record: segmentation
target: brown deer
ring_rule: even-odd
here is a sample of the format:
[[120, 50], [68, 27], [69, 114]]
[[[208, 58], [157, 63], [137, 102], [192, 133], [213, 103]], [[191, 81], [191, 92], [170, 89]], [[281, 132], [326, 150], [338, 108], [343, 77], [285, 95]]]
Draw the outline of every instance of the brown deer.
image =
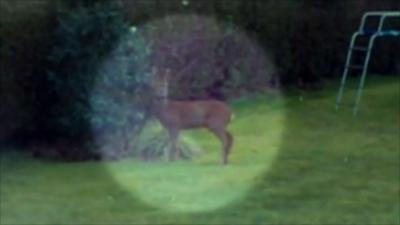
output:
[[167, 75], [158, 80], [156, 79], [152, 84], [155, 94], [151, 102], [151, 111], [160, 122], [164, 128], [168, 131], [172, 151], [172, 155], [170, 151], [169, 156], [172, 160], [180, 156], [180, 150], [178, 146], [179, 135], [182, 130], [191, 129], [205, 128], [207, 129], [218, 137], [222, 143], [223, 147], [223, 164], [228, 164], [228, 156], [232, 147], [233, 142], [233, 138], [229, 131], [227, 131], [227, 126], [231, 120], [232, 114], [231, 110], [228, 105], [221, 101], [215, 100], [200, 100], [186, 101], [168, 100], [168, 85], [169, 77], [167, 72]]

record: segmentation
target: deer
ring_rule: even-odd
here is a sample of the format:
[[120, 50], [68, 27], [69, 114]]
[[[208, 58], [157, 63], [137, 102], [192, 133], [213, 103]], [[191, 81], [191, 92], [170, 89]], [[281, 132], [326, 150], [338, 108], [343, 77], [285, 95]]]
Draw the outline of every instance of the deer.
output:
[[181, 152], [178, 146], [179, 135], [184, 130], [205, 128], [216, 136], [222, 142], [222, 164], [224, 165], [228, 164], [228, 156], [233, 145], [233, 136], [227, 129], [227, 127], [231, 121], [233, 116], [232, 111], [226, 103], [218, 100], [172, 100], [168, 99], [168, 86], [169, 80], [168, 69], [167, 71], [167, 75], [161, 76], [161, 79], [156, 79], [153, 81], [152, 88], [154, 92], [152, 98], [150, 105], [150, 111], [158, 120], [168, 133], [170, 145], [169, 160], [174, 160], [180, 157]]

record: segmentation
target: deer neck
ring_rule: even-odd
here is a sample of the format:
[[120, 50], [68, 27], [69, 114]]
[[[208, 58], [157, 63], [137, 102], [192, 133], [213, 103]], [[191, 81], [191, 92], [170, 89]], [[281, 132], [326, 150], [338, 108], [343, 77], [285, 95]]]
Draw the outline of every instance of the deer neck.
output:
[[169, 101], [167, 97], [163, 96], [157, 96], [152, 102], [152, 110], [154, 114], [158, 117], [160, 117], [161, 114], [162, 116], [163, 111], [164, 113], [167, 105], [168, 105], [168, 101]]
[[[153, 86], [154, 90], [154, 94], [155, 94], [153, 99], [152, 104], [153, 113], [159, 118], [165, 113], [166, 108], [168, 104], [169, 88], [169, 84], [168, 79], [165, 75], [154, 81]], [[168, 69], [167, 71], [167, 75], [169, 73]]]

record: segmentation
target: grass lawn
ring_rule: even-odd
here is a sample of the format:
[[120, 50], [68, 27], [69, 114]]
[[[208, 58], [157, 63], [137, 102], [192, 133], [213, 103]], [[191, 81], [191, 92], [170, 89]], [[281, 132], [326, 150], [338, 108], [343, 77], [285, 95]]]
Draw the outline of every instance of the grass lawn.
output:
[[[230, 127], [236, 139], [229, 166], [220, 166], [221, 156], [220, 145], [216, 139], [205, 131], [188, 132], [183, 139], [192, 142], [203, 150], [203, 154], [190, 161], [167, 163], [162, 161], [144, 162], [130, 159], [114, 162], [63, 163], [36, 160], [26, 155], [11, 153], [1, 155], [0, 206], [0, 224], [301, 224], [400, 224], [400, 148], [399, 144], [400, 130], [400, 85], [398, 77], [369, 77], [358, 116], [354, 118], [350, 109], [343, 108], [338, 112], [334, 112], [334, 106], [337, 84], [331, 84], [322, 91], [302, 94], [301, 102], [298, 93], [288, 93], [283, 97], [279, 95], [255, 95], [232, 103], [236, 118]], [[346, 92], [350, 97], [355, 90]]]

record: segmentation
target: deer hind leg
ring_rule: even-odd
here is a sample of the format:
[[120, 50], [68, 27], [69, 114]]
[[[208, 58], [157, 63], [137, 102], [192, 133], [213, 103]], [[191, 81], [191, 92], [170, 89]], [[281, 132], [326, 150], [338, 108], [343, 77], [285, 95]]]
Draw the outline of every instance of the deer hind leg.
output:
[[228, 157], [232, 148], [233, 142], [233, 137], [230, 132], [225, 130], [226, 142], [226, 144], [224, 146], [224, 156], [223, 163], [226, 164], [228, 163]]
[[228, 131], [226, 131], [227, 139], [228, 139], [227, 148], [227, 153], [228, 155], [231, 151], [233, 144], [233, 138], [232, 134]]
[[213, 133], [219, 138], [223, 145], [223, 164], [228, 164], [228, 157], [230, 150], [232, 146], [233, 140], [232, 136], [229, 132], [224, 129], [218, 128], [209, 128], [209, 130]]

